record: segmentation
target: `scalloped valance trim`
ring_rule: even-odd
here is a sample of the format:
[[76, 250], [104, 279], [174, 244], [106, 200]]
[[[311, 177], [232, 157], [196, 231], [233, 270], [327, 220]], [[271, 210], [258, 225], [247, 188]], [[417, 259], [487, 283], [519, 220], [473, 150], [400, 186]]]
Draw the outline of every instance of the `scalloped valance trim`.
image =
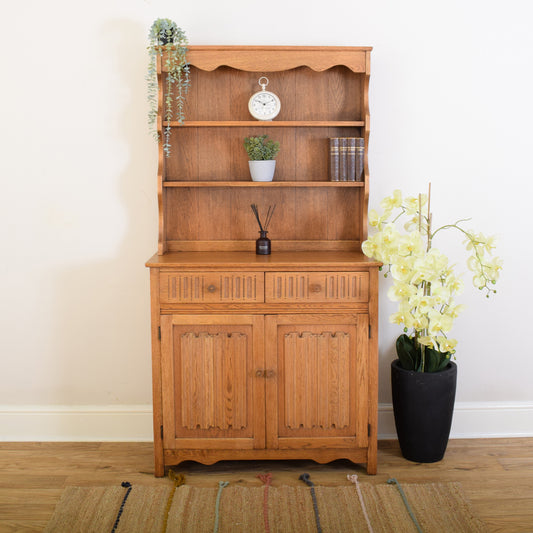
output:
[[[200, 70], [211, 71], [223, 66], [253, 72], [273, 72], [289, 70], [301, 67], [307, 67], [318, 72], [324, 71], [337, 66], [344, 66], [356, 73], [367, 73], [369, 63], [367, 57], [372, 48], [368, 47], [279, 47], [213, 46], [191, 46], [187, 54], [187, 62]], [[257, 49], [261, 49], [261, 54], [257, 54]]]

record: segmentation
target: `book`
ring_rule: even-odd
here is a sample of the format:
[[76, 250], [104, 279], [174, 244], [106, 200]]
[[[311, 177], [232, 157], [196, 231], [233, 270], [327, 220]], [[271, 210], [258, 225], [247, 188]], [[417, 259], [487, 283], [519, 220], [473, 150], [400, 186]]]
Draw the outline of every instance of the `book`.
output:
[[345, 138], [345, 147], [346, 169], [346, 181], [355, 181], [355, 161], [356, 153], [355, 138]]
[[364, 139], [359, 137], [334, 137], [329, 139], [330, 145], [330, 181], [363, 181], [364, 177]]
[[340, 162], [339, 145], [339, 138], [329, 138], [330, 148], [329, 160], [330, 164], [330, 181], [340, 181], [340, 171], [339, 166]]
[[339, 180], [342, 181], [348, 181], [347, 149], [347, 145], [346, 138], [339, 138], [339, 175], [340, 173]]
[[364, 181], [364, 138], [355, 138], [355, 166], [354, 173], [355, 181]]

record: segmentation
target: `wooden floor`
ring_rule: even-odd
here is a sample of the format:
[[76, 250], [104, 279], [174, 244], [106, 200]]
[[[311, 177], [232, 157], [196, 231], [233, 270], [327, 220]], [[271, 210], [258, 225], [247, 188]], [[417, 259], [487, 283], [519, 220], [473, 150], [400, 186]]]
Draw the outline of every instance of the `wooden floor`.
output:
[[[533, 438], [505, 439], [451, 440], [444, 460], [434, 464], [417, 464], [403, 460], [396, 441], [381, 441], [379, 447], [378, 476], [367, 476], [363, 467], [355, 466], [345, 460], [323, 465], [305, 461], [275, 462], [223, 462], [210, 466], [187, 462], [176, 471], [185, 473], [188, 484], [200, 486], [214, 486], [221, 479], [244, 485], [258, 485], [257, 472], [273, 472], [275, 485], [302, 483], [296, 480], [299, 474], [308, 471], [316, 484], [334, 485], [347, 483], [346, 474], [357, 473], [361, 482], [382, 483], [392, 476], [402, 483], [411, 483], [457, 481], [461, 483], [474, 511], [486, 524], [488, 532], [533, 532]], [[51, 516], [63, 489], [68, 486], [114, 485], [124, 481], [141, 484], [172, 483], [167, 479], [157, 479], [153, 477], [152, 447], [150, 443], [0, 443], [0, 533], [41, 531]]]

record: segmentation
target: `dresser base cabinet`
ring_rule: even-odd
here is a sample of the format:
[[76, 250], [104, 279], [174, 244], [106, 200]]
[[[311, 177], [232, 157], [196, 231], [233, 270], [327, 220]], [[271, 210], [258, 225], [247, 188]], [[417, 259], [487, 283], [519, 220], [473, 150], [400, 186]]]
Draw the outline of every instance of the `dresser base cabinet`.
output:
[[[235, 266], [223, 271], [212, 265], [198, 264], [196, 272], [190, 264], [168, 266], [168, 256], [156, 256], [148, 263], [151, 269], [155, 464], [157, 477], [165, 474], [165, 467], [189, 460], [210, 464], [221, 460], [310, 459], [323, 463], [338, 459], [347, 459], [357, 463], [366, 463], [368, 473], [377, 473], [377, 329], [375, 325], [377, 294], [371, 282], [377, 277], [377, 266], [370, 263], [354, 263], [355, 270], [337, 270], [309, 270], [309, 265], [301, 262], [290, 266], [307, 270], [287, 270], [287, 262], [276, 265], [275, 258], [258, 259], [252, 254], [239, 254], [253, 263], [264, 263], [263, 270], [247, 268], [240, 273]], [[210, 280], [203, 299], [201, 282], [192, 303], [189, 293], [180, 300], [180, 285], [173, 280], [190, 280]], [[221, 290], [229, 278], [234, 284]], [[182, 256], [193, 260], [195, 253]], [[172, 256], [178, 261], [182, 254], [176, 253]], [[361, 254], [346, 254], [353, 259]], [[248, 282], [248, 290], [241, 290]]]

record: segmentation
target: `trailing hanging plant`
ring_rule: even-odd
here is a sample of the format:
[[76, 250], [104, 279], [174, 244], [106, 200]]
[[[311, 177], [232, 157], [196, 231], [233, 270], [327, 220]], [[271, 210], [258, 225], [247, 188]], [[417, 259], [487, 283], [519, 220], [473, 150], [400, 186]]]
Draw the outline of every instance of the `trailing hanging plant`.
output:
[[169, 19], [156, 19], [150, 28], [149, 37], [149, 59], [148, 72], [146, 77], [148, 85], [149, 119], [149, 126], [156, 139], [159, 140], [159, 133], [157, 129], [158, 99], [157, 64], [157, 56], [165, 57], [166, 82], [163, 116], [163, 120], [167, 123], [164, 129], [163, 149], [167, 158], [170, 153], [170, 135], [171, 129], [169, 122], [174, 119], [181, 123], [185, 120], [184, 111], [185, 97], [190, 86], [189, 67], [186, 61], [187, 46], [188, 42], [184, 31], [173, 21]]
[[[398, 311], [389, 317], [391, 322], [404, 325], [404, 333], [396, 341], [397, 354], [403, 369], [424, 372], [436, 372], [444, 369], [455, 352], [457, 341], [446, 336], [463, 306], [454, 303], [454, 297], [462, 291], [463, 284], [459, 276], [455, 275], [453, 265], [449, 265], [447, 257], [432, 245], [437, 233], [447, 229], [458, 231], [463, 236], [467, 251], [472, 252], [466, 264], [473, 273], [473, 285], [488, 295], [496, 292], [493, 288], [503, 264], [498, 257], [489, 258], [494, 248], [494, 239], [464, 228], [465, 219], [433, 229], [430, 208], [430, 195], [403, 198], [401, 191], [396, 190], [391, 197], [386, 198], [380, 203], [384, 212], [381, 216], [374, 210], [369, 211], [369, 224], [378, 231], [361, 244], [363, 253], [385, 264], [386, 271], [385, 276], [391, 275], [393, 283], [388, 292], [389, 299], [398, 303]], [[404, 227], [406, 234], [400, 233], [395, 223], [404, 216], [408, 218]]]

